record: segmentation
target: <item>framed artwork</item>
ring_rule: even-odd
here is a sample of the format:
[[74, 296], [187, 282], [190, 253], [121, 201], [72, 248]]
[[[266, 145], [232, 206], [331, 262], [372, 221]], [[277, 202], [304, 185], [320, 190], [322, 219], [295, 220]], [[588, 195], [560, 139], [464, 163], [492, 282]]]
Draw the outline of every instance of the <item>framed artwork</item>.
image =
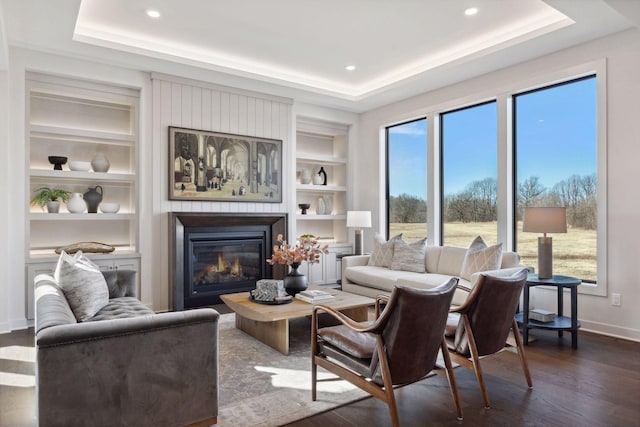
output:
[[278, 140], [174, 127], [169, 127], [169, 200], [176, 200], [253, 202], [274, 203], [282, 203], [282, 141]]

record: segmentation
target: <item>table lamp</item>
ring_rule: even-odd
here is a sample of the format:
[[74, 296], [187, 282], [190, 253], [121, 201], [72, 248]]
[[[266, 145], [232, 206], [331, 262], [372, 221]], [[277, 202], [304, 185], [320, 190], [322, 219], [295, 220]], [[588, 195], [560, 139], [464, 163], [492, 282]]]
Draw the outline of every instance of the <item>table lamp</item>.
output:
[[355, 255], [363, 255], [363, 232], [362, 228], [371, 228], [371, 211], [347, 211], [347, 220], [346, 227], [356, 228], [355, 233]]
[[538, 237], [538, 278], [547, 279], [553, 277], [552, 268], [553, 264], [552, 243], [552, 237], [547, 237], [547, 233], [567, 233], [566, 220], [566, 208], [562, 207], [525, 207], [523, 221], [523, 232], [528, 232], [543, 233], [543, 236]]

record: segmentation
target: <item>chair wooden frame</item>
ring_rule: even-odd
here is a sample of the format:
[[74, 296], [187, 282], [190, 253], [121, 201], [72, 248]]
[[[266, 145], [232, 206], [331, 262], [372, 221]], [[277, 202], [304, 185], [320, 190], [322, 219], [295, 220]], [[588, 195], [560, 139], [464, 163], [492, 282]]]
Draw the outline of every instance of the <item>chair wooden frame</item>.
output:
[[[383, 294], [376, 297], [375, 311], [377, 319], [371, 324], [362, 324], [354, 321], [343, 314], [329, 307], [320, 305], [314, 307], [312, 315], [311, 351], [312, 355], [312, 400], [316, 401], [317, 366], [320, 366], [357, 386], [366, 392], [385, 402], [388, 406], [392, 422], [394, 427], [399, 426], [399, 417], [393, 388], [393, 384], [384, 342], [381, 331], [388, 320], [393, 309], [394, 299], [389, 303], [381, 313], [381, 304], [389, 302], [389, 298]], [[357, 332], [364, 333], [372, 333], [376, 335], [376, 347], [379, 360], [383, 383], [382, 387], [365, 377], [328, 359], [324, 356], [318, 353], [317, 335], [318, 331], [318, 316], [320, 312], [326, 312], [342, 324]], [[463, 419], [462, 410], [450, 355], [448, 351], [446, 342], [443, 335], [440, 347], [444, 359], [447, 378], [455, 405], [458, 421]]]
[[[468, 340], [471, 357], [470, 358], [457, 352], [453, 349], [449, 348], [449, 352], [453, 361], [468, 369], [472, 369], [476, 376], [482, 395], [485, 407], [489, 409], [490, 405], [482, 370], [480, 359], [490, 355], [480, 356], [469, 317], [470, 310], [474, 303], [475, 296], [479, 295], [484, 285], [484, 280], [481, 279], [476, 285], [473, 290], [465, 286], [458, 284], [457, 288], [470, 293], [467, 299], [462, 305], [450, 308], [450, 313], [459, 313], [461, 317]], [[514, 337], [519, 358], [526, 380], [529, 389], [532, 389], [532, 381], [526, 358], [524, 351], [523, 343], [517, 322], [514, 317], [510, 330]], [[499, 353], [511, 344], [505, 343], [505, 347], [498, 351]]]

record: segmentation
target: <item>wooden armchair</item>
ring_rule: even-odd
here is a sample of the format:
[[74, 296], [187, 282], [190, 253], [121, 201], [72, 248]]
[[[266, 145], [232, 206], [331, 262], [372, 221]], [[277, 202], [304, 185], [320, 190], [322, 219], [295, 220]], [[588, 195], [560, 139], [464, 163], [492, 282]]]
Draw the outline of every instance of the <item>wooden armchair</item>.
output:
[[451, 308], [445, 335], [449, 351], [453, 361], [463, 366], [474, 370], [481, 390], [486, 409], [490, 407], [488, 397], [480, 363], [482, 357], [492, 355], [505, 349], [511, 331], [515, 339], [517, 350], [528, 386], [532, 389], [532, 383], [517, 322], [514, 318], [520, 295], [527, 278], [527, 272], [525, 268], [522, 271], [506, 278], [482, 274], [477, 283], [472, 290], [461, 286], [457, 287], [469, 292], [467, 299], [461, 306]]
[[[314, 307], [312, 318], [312, 400], [316, 401], [317, 365], [352, 383], [388, 404], [393, 426], [399, 426], [399, 421], [393, 386], [410, 384], [423, 378], [436, 367], [437, 352], [442, 349], [449, 383], [456, 407], [458, 419], [462, 420], [462, 412], [452, 367], [444, 339], [444, 333], [449, 307], [459, 279], [453, 278], [448, 282], [430, 291], [405, 287], [395, 287], [382, 313], [380, 313], [380, 297], [376, 303], [376, 313], [380, 314], [374, 322], [359, 323], [328, 307], [320, 305]], [[340, 321], [340, 325], [318, 329], [318, 316], [319, 312], [326, 312]]]

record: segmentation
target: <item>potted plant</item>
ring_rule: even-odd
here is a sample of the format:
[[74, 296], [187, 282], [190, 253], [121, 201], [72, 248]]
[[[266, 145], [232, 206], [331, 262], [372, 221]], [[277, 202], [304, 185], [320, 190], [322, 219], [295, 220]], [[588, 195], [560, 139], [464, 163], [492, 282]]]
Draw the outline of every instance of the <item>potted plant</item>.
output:
[[39, 205], [43, 210], [46, 205], [48, 213], [58, 213], [59, 209], [59, 199], [66, 203], [70, 198], [71, 192], [66, 190], [46, 187], [41, 187], [34, 190], [36, 194], [31, 201], [31, 205]]

